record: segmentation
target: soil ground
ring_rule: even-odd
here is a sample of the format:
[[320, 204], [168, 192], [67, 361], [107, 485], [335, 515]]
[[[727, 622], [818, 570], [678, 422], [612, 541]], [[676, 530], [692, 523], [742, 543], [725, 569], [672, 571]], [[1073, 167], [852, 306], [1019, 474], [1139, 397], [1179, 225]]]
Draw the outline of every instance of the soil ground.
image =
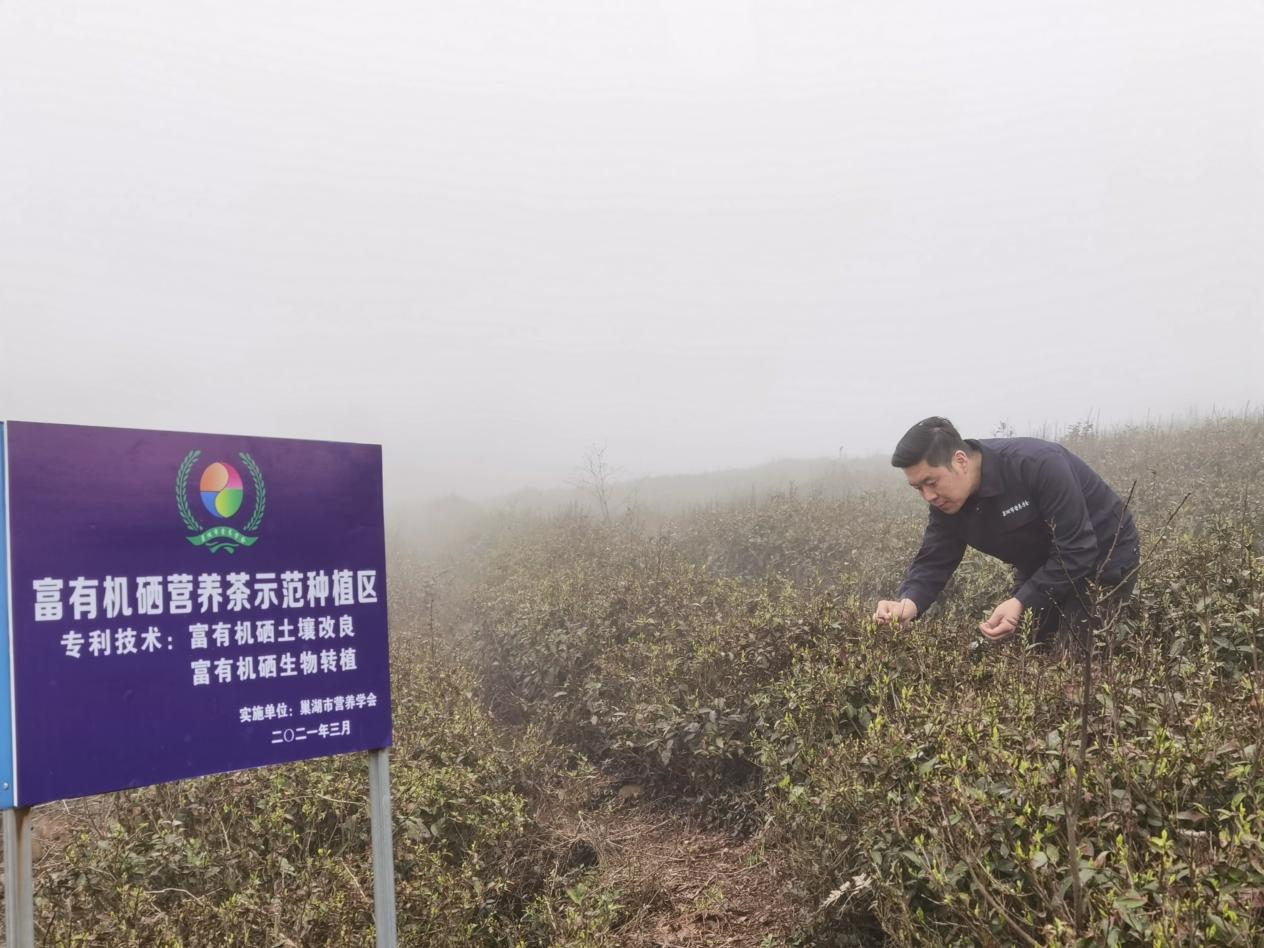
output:
[[617, 931], [618, 944], [639, 948], [772, 948], [789, 945], [796, 912], [786, 895], [774, 861], [762, 849], [757, 838], [740, 839], [723, 830], [705, 828], [687, 811], [645, 799], [625, 785], [608, 806], [544, 816], [553, 828], [580, 845], [590, 846], [595, 856], [595, 885], [618, 892], [630, 915]]

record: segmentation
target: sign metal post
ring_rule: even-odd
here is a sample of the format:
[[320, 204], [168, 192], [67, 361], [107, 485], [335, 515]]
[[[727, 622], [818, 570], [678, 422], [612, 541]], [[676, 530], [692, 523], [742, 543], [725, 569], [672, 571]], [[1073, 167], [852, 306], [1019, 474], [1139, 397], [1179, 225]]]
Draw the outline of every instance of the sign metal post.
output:
[[376, 948], [397, 948], [397, 941], [391, 809], [389, 774], [389, 749], [382, 748], [368, 751], [370, 808], [373, 864]]
[[31, 832], [31, 810], [28, 806], [4, 810], [4, 861], [5, 865], [6, 945], [10, 948], [35, 948]]

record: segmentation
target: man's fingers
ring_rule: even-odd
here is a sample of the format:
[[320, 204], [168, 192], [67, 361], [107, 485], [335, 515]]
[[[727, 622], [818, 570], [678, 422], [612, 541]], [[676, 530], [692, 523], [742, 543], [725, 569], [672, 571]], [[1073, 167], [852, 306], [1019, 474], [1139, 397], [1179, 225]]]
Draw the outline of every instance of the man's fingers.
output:
[[912, 600], [907, 599], [899, 601], [880, 600], [873, 615], [874, 622], [880, 624], [902, 625], [915, 619], [918, 613], [916, 605]]
[[990, 640], [995, 641], [1005, 637], [1012, 633], [1016, 628], [1016, 623], [1007, 617], [1004, 617], [995, 622], [989, 620], [980, 624], [979, 628], [982, 634]]

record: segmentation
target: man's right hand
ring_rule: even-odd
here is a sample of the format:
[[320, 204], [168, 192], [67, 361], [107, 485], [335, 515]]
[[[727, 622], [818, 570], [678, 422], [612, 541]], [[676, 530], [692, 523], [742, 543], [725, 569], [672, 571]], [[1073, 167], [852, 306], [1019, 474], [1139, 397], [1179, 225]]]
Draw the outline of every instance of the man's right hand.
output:
[[916, 604], [909, 597], [898, 601], [883, 600], [878, 602], [873, 618], [878, 624], [887, 624], [898, 625], [916, 618], [918, 611]]

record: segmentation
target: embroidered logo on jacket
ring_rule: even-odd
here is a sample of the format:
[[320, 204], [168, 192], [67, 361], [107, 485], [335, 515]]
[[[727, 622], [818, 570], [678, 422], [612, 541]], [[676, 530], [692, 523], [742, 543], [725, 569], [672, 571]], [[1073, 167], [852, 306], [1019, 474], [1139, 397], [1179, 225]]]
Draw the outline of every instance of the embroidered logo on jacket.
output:
[[1029, 507], [1031, 503], [1029, 499], [1020, 502], [1002, 510], [1002, 518], [1006, 517], [1023, 509]]

